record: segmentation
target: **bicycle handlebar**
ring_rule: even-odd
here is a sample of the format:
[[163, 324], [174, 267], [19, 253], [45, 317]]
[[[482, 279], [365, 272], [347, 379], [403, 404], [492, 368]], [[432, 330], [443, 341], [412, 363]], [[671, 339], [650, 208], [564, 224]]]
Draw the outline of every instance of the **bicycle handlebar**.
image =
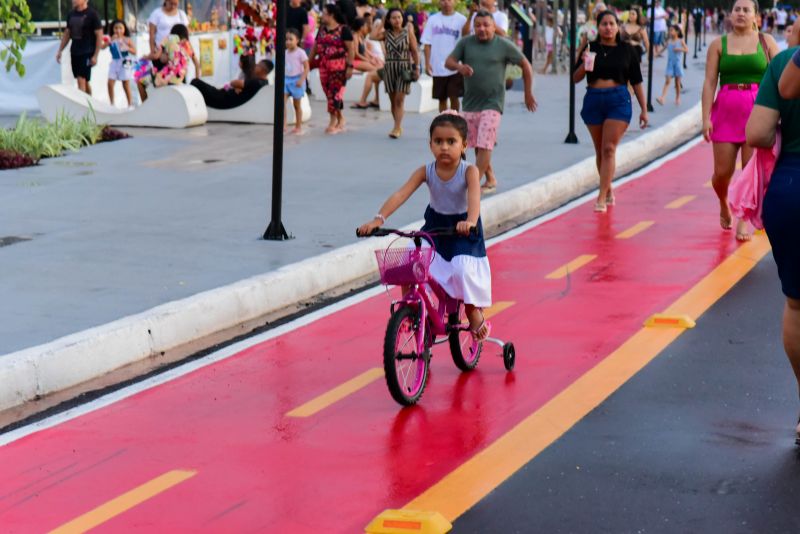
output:
[[[460, 235], [457, 231], [455, 227], [448, 227], [436, 228], [426, 231], [405, 231], [397, 229], [379, 227], [375, 229], [368, 235], [360, 235], [356, 230], [356, 235], [361, 238], [368, 237], [380, 237], [390, 235], [397, 235], [401, 237], [411, 238], [420, 237], [430, 241], [429, 238], [434, 236], [441, 237], [450, 237]], [[477, 227], [474, 226], [470, 228], [470, 235], [477, 235]]]

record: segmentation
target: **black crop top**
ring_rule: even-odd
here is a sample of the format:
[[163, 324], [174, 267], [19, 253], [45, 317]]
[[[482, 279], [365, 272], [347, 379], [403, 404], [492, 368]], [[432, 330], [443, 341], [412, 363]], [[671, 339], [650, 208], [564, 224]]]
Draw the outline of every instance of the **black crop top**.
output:
[[[621, 42], [614, 46], [603, 45], [597, 40], [588, 44], [589, 50], [596, 53], [593, 72], [586, 72], [587, 82], [592, 83], [599, 79], [611, 80], [624, 86], [629, 82], [633, 85], [640, 84], [643, 80], [640, 67], [639, 58], [632, 46], [625, 42]], [[576, 68], [583, 64], [583, 53], [581, 53]]]

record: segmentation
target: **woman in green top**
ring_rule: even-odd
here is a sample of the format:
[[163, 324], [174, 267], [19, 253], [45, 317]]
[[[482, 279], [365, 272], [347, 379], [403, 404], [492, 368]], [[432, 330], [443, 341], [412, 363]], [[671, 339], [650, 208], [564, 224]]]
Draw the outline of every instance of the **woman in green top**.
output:
[[[729, 184], [735, 169], [737, 156], [741, 150], [742, 168], [746, 164], [753, 151], [745, 142], [745, 126], [758, 90], [758, 85], [767, 67], [769, 59], [779, 52], [777, 44], [771, 36], [759, 34], [756, 28], [756, 15], [759, 7], [755, 0], [737, 0], [733, 6], [730, 18], [733, 27], [732, 32], [715, 39], [708, 48], [702, 103], [703, 133], [705, 140], [713, 143], [714, 165], [712, 183], [720, 204], [720, 226], [726, 230], [731, 228], [733, 222], [727, 199]], [[750, 235], [745, 221], [737, 221], [736, 238], [741, 241], [750, 240]], [[718, 81], [721, 87], [715, 98]]]
[[[786, 302], [783, 320], [783, 337], [784, 347], [791, 364], [800, 390], [800, 179], [800, 85], [800, 49], [796, 46], [777, 55], [772, 61], [763, 78], [756, 102], [746, 129], [748, 143], [755, 147], [770, 147], [774, 144], [779, 120], [781, 128], [781, 153], [773, 171], [763, 203], [762, 220], [771, 245]], [[800, 419], [796, 428], [798, 441], [800, 445]], [[794, 24], [794, 32], [799, 30], [800, 20]]]

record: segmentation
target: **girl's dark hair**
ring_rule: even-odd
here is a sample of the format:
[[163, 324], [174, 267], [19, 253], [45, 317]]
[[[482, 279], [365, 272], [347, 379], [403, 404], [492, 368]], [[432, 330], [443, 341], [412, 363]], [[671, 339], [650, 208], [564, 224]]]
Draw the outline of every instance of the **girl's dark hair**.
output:
[[636, 24], [640, 26], [643, 26], [643, 17], [641, 9], [637, 6], [631, 6], [630, 10], [628, 11], [636, 14]]
[[270, 60], [266, 59], [259, 61], [259, 65], [265, 70], [267, 74], [271, 73], [274, 69], [274, 63]]
[[[453, 113], [442, 113], [434, 118], [430, 125], [429, 136], [432, 138], [433, 133], [436, 128], [442, 126], [450, 126], [458, 131], [463, 141], [466, 143], [468, 136], [468, 125], [466, 120], [460, 115]], [[466, 154], [462, 154], [462, 159], [466, 158]]]
[[249, 80], [254, 78], [254, 71], [256, 63], [254, 55], [246, 54], [242, 54], [240, 57], [239, 64], [244, 76], [245, 80]]
[[351, 26], [351, 30], [354, 32], [358, 32], [366, 23], [365, 19], [360, 17], [358, 17], [353, 20], [353, 22]]
[[124, 28], [124, 36], [126, 37], [130, 37], [130, 33], [129, 29], [125, 23], [120, 19], [115, 19], [111, 22], [110, 29], [112, 33], [114, 28], [117, 24], [121, 24]]
[[[400, 8], [394, 7], [388, 10], [384, 18], [384, 30], [390, 30], [392, 29], [390, 21], [391, 15], [395, 12], [399, 12], [403, 17], [403, 12]], [[401, 27], [403, 26], [401, 23]]]
[[674, 24], [670, 26], [674, 29], [675, 29], [677, 34], [680, 39], [683, 39], [683, 32], [681, 26], [678, 24]]
[[[615, 12], [607, 10], [600, 13], [596, 18], [596, 22], [598, 29], [602, 21], [605, 17], [610, 16], [614, 19], [619, 28], [619, 20]], [[621, 37], [620, 32], [618, 27], [615, 39], [617, 43], [621, 43]]]
[[182, 40], [189, 40], [189, 35], [188, 28], [183, 24], [175, 24], [171, 29], [170, 34], [178, 36]]
[[323, 9], [339, 24], [346, 24], [346, 20], [342, 12], [338, 6], [334, 4], [326, 4]]
[[287, 28], [286, 31], [286, 35], [293, 35], [298, 41], [298, 43], [301, 39], [301, 35], [299, 31], [295, 28]]

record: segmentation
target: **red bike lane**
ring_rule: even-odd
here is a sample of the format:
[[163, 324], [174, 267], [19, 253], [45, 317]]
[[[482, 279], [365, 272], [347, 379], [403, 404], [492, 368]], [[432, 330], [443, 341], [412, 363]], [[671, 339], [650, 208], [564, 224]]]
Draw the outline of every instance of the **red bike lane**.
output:
[[[453, 365], [446, 345], [435, 347], [430, 379], [419, 406], [404, 410], [392, 401], [380, 377], [307, 417], [291, 417], [287, 413], [361, 374], [382, 366], [382, 338], [388, 318], [389, 298], [381, 293], [156, 387], [0, 447], [0, 524], [6, 532], [47, 531], [67, 524], [65, 531], [80, 531], [97, 524], [97, 531], [122, 532], [143, 529], [188, 532], [359, 532], [382, 509], [403, 506], [516, 425], [598, 363], [638, 330], [646, 317], [663, 310], [737, 249], [732, 233], [718, 231], [717, 201], [706, 183], [711, 169], [711, 147], [700, 145], [616, 190], [619, 204], [606, 215], [592, 214], [590, 202], [490, 247], [494, 300], [508, 306], [493, 317], [493, 335], [516, 343], [516, 371], [506, 374], [497, 347], [487, 346], [476, 371], [462, 374]], [[559, 268], [571, 263], [569, 276], [560, 276]]]

